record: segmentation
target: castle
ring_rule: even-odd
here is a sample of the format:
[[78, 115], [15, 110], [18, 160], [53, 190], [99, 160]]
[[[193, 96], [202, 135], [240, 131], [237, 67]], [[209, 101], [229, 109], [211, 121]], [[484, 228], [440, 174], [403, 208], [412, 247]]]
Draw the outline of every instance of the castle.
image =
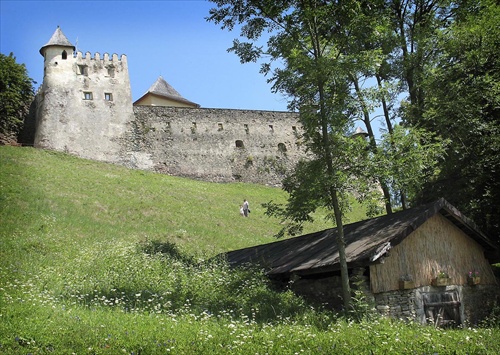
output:
[[151, 87], [136, 103], [132, 99], [126, 55], [94, 54], [77, 52], [58, 26], [48, 43], [39, 50], [44, 59], [44, 78], [35, 100], [34, 147], [66, 152], [84, 158], [123, 165], [127, 167], [218, 182], [242, 181], [273, 185], [279, 185], [285, 173], [294, 166], [305, 153], [300, 140], [301, 133], [297, 113], [266, 111], [202, 108], [197, 104], [184, 98], [161, 77]]

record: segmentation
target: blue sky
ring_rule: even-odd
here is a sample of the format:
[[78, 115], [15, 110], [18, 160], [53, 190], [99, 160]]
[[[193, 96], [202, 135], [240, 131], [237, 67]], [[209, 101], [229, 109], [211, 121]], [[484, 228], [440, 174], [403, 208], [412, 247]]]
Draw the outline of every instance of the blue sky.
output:
[[43, 59], [38, 50], [48, 42], [58, 25], [70, 42], [83, 52], [127, 54], [133, 101], [141, 97], [160, 75], [184, 97], [206, 108], [224, 108], [286, 111], [286, 99], [280, 95], [271, 93], [271, 87], [259, 70], [259, 64], [240, 64], [238, 57], [233, 53], [228, 53], [227, 49], [238, 35], [238, 31], [228, 32], [205, 20], [214, 4], [204, 0], [166, 1], [50, 1], [0, 0], [0, 52], [7, 55], [12, 51], [18, 62], [26, 65], [30, 77], [37, 82], [36, 87], [41, 86], [43, 75]]

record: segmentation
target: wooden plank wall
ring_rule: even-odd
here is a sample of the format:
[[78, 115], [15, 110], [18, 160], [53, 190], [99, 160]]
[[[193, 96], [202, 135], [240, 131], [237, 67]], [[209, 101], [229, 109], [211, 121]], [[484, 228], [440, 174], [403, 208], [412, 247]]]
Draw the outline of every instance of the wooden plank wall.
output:
[[377, 293], [398, 289], [401, 276], [411, 274], [416, 287], [427, 286], [431, 284], [431, 280], [441, 271], [447, 272], [451, 279], [451, 284], [462, 285], [467, 283], [467, 275], [469, 271], [478, 271], [481, 278], [481, 284], [495, 284], [496, 280], [490, 265], [484, 256], [482, 247], [444, 217], [438, 214], [429, 219], [419, 228], [411, 234], [401, 243], [390, 250], [390, 256], [384, 259], [384, 263], [370, 266], [370, 279], [372, 292]]

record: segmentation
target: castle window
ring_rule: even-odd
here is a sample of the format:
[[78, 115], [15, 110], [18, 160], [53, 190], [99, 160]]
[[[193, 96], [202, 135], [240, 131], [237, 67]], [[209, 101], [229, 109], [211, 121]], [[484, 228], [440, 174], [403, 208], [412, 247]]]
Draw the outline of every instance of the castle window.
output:
[[67, 59], [67, 52], [64, 50], [62, 53], [62, 59], [65, 60]]
[[113, 101], [113, 97], [112, 93], [105, 93], [104, 96], [105, 96], [105, 100], [108, 101]]
[[112, 78], [116, 77], [115, 76], [115, 68], [114, 66], [110, 66], [108, 67], [107, 68], [108, 76], [110, 76]]
[[244, 124], [244, 127], [246, 134], [249, 134], [249, 128], [248, 124]]
[[297, 133], [297, 129], [296, 126], [292, 126], [292, 129], [294, 133]]
[[93, 97], [92, 92], [84, 92], [84, 100], [93, 100]]
[[269, 130], [272, 134], [274, 131], [273, 125], [269, 125]]
[[278, 145], [278, 149], [281, 153], [285, 153], [287, 150], [287, 149], [284, 143], [279, 143]]
[[223, 129], [223, 123], [218, 123], [218, 131], [222, 131]]
[[88, 67], [85, 65], [77, 65], [77, 74], [82, 75], [83, 75], [87, 76], [88, 74]]
[[197, 127], [196, 122], [192, 122], [191, 131], [192, 134], [196, 133], [196, 131]]
[[236, 140], [235, 143], [236, 147], [239, 148], [244, 148], [244, 145], [242, 140]]

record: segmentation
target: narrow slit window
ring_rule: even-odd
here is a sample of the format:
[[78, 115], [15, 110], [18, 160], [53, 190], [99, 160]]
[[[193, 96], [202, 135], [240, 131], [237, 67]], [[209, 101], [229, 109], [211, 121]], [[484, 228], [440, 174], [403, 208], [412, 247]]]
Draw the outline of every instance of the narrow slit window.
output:
[[63, 49], [62, 55], [62, 59], [65, 60], [67, 59], [67, 52], [64, 50]]
[[222, 131], [223, 129], [223, 123], [218, 123], [218, 131]]
[[106, 93], [104, 94], [105, 98], [105, 101], [113, 101], [113, 97], [112, 93]]
[[273, 125], [269, 125], [269, 130], [272, 134], [274, 131]]
[[192, 122], [191, 131], [192, 134], [196, 133], [197, 126], [196, 122]]
[[92, 92], [84, 92], [84, 100], [93, 100], [93, 97]]
[[249, 134], [249, 128], [248, 124], [244, 124], [244, 127], [246, 134]]

